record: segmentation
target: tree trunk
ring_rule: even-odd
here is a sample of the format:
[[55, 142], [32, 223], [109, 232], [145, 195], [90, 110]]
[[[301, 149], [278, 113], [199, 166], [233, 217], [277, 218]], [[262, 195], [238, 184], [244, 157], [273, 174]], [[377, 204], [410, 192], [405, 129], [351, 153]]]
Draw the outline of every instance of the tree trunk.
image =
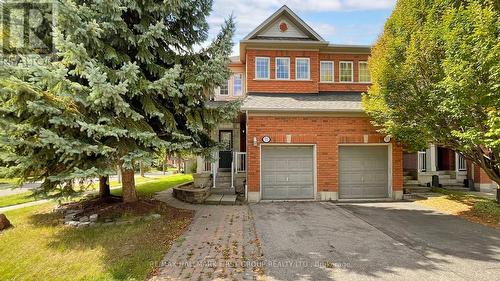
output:
[[144, 168], [143, 161], [140, 161], [140, 175], [141, 177], [145, 177], [144, 172]]
[[121, 167], [120, 165], [117, 165], [117, 177], [118, 183], [121, 183], [122, 182]]
[[109, 180], [109, 176], [102, 176], [100, 177], [99, 178], [99, 197], [102, 199], [108, 198], [111, 195], [110, 190]]
[[177, 159], [177, 173], [180, 174], [181, 172], [181, 159], [179, 156]]
[[134, 202], [138, 201], [138, 197], [135, 189], [134, 170], [132, 169], [122, 169], [121, 173], [122, 175], [122, 193], [123, 201], [126, 202]]

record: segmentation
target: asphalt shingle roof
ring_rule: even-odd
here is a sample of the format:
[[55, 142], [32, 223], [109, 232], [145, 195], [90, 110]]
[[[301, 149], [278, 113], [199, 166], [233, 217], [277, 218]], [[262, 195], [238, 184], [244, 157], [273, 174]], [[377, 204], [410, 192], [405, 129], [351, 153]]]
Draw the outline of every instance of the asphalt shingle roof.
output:
[[256, 111], [300, 111], [323, 112], [363, 112], [361, 104], [361, 92], [353, 93], [338, 93], [303, 94], [279, 94], [275, 93], [271, 94], [260, 93], [249, 94], [243, 103], [241, 110]]

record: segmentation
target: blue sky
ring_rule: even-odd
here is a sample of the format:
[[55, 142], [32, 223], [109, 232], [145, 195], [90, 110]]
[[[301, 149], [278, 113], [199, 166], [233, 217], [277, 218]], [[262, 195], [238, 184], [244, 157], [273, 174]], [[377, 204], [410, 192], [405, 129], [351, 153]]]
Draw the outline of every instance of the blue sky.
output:
[[236, 44], [233, 51], [234, 55], [238, 55], [237, 44], [240, 40], [274, 12], [285, 4], [307, 23], [326, 40], [333, 44], [357, 44], [368, 45], [373, 44], [378, 36], [382, 31], [384, 23], [394, 7], [396, 0], [290, 0], [286, 1], [280, 0], [214, 0], [213, 11], [208, 20], [210, 27], [210, 35], [212, 39], [219, 29], [225, 18], [232, 14], [235, 16], [237, 26], [234, 40]]

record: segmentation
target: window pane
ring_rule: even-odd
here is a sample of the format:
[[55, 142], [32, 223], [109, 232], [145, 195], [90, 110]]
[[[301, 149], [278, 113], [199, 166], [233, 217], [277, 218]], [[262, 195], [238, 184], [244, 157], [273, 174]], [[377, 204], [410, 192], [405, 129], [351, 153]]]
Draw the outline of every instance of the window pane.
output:
[[340, 81], [343, 82], [352, 82], [353, 80], [353, 73], [352, 62], [341, 62], [340, 65]]
[[220, 95], [226, 95], [230, 94], [228, 92], [228, 82], [230, 81], [227, 81], [221, 85], [220, 88]]
[[359, 65], [359, 82], [371, 82], [371, 80], [368, 67], [368, 63], [366, 62], [360, 62]]
[[242, 75], [240, 74], [235, 74], [234, 76], [233, 85], [234, 95], [241, 95], [242, 93]]
[[268, 73], [269, 67], [269, 58], [256, 58], [256, 78], [259, 79], [268, 79], [269, 77], [269, 71]]
[[320, 64], [320, 81], [325, 82], [333, 82], [333, 62], [329, 61], [322, 61]]
[[276, 58], [276, 79], [289, 79], [289, 58]]
[[296, 79], [299, 80], [308, 80], [309, 78], [309, 60], [307, 59], [301, 58], [297, 58], [296, 61]]

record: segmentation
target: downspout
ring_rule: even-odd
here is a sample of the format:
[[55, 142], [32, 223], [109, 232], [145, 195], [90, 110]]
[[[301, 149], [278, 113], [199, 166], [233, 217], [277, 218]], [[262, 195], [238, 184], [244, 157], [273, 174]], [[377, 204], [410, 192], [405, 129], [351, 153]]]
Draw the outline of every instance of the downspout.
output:
[[248, 171], [249, 164], [248, 166], [248, 138], [249, 134], [248, 129], [248, 110], [246, 110], [245, 113], [246, 122], [245, 125], [245, 131], [246, 129], [245, 138], [246, 153], [245, 162], [246, 160], [245, 167], [246, 172], [245, 175], [245, 199], [248, 203]]

